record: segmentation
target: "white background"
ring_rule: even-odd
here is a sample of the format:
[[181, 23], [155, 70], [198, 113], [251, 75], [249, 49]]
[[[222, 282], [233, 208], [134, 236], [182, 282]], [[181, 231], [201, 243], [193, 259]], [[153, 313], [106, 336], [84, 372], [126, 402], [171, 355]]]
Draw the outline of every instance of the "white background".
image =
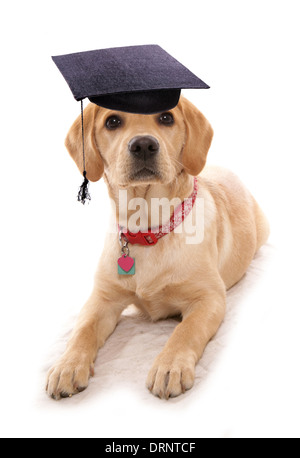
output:
[[[163, 1], [32, 1], [1, 2], [1, 112], [1, 244], [0, 387], [1, 391], [0, 434], [4, 437], [262, 437], [300, 436], [299, 413], [299, 324], [300, 320], [299, 279], [299, 166], [300, 142], [299, 2], [291, 0]], [[43, 394], [44, 371], [49, 367], [49, 356], [69, 319], [78, 313], [91, 289], [94, 271], [101, 251], [109, 207], [104, 182], [93, 184], [91, 190], [93, 200], [87, 208], [76, 203], [76, 192], [82, 178], [65, 151], [63, 143], [67, 130], [81, 110], [51, 59], [51, 55], [109, 47], [158, 43], [211, 86], [210, 90], [184, 92], [206, 116], [214, 127], [215, 135], [208, 161], [231, 168], [244, 180], [268, 215], [272, 226], [272, 235], [265, 253], [269, 260], [253, 273], [257, 280], [241, 291], [241, 309], [235, 315], [236, 325], [217, 364], [193, 396], [165, 402], [134, 390], [130, 383], [130, 371], [126, 382], [106, 387], [105, 396], [83, 397], [84, 402], [68, 400], [56, 403]]]

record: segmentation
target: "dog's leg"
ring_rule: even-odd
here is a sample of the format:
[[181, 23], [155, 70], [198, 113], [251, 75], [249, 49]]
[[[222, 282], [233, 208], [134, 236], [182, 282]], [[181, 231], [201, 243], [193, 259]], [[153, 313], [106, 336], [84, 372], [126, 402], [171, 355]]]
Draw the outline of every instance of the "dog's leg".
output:
[[69, 397], [82, 391], [87, 387], [88, 383], [89, 377], [94, 374], [94, 362], [99, 348], [104, 345], [105, 341], [114, 330], [117, 324], [120, 315], [125, 307], [122, 305], [110, 302], [104, 294], [95, 289], [95, 290], [80, 313], [77, 323], [73, 331], [65, 352], [57, 364], [53, 366], [48, 373], [46, 390], [51, 397], [57, 400], [61, 398]]
[[194, 383], [195, 373], [195, 365], [202, 355], [208, 342], [216, 333], [224, 318], [226, 305], [225, 292], [206, 291], [199, 295], [199, 302], [192, 306], [183, 316], [183, 321], [178, 325], [161, 353], [156, 359], [149, 373], [146, 384], [148, 388], [153, 394], [162, 398], [176, 397], [192, 387]]

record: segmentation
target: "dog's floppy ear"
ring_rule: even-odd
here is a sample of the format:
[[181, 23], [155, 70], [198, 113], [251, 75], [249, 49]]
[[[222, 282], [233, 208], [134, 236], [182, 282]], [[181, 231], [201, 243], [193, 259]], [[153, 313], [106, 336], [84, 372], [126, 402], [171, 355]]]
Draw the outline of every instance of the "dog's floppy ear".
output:
[[213, 130], [210, 124], [201, 112], [189, 101], [182, 96], [178, 105], [183, 115], [186, 131], [186, 136], [185, 143], [182, 155], [182, 163], [187, 172], [192, 175], [197, 176], [205, 166], [208, 151], [212, 142], [213, 134]]
[[[95, 119], [100, 108], [94, 104], [90, 104], [85, 108], [83, 117], [84, 121], [85, 156], [87, 179], [93, 182], [98, 181], [102, 176], [104, 169], [103, 163], [96, 143], [94, 129], [95, 131]], [[65, 145], [71, 156], [75, 162], [81, 173], [83, 173], [83, 158], [82, 135], [82, 131], [81, 116], [79, 116], [70, 129], [65, 140]]]

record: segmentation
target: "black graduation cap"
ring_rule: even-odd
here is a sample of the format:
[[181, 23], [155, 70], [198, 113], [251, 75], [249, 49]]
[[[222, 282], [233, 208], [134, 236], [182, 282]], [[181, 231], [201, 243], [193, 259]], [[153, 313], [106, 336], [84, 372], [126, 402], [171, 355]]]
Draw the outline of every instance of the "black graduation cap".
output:
[[[87, 97], [93, 103], [105, 108], [139, 114], [152, 114], [167, 111], [175, 107], [179, 101], [181, 89], [198, 89], [209, 88], [209, 86], [196, 76], [158, 45], [143, 45], [96, 50], [51, 57], [67, 82], [76, 100], [81, 101], [82, 123], [82, 133], [83, 131], [83, 107], [82, 100]], [[78, 196], [82, 202], [90, 198], [87, 189], [88, 180], [84, 169], [84, 181], [81, 191], [86, 196]], [[83, 136], [83, 157], [84, 155], [84, 134]]]

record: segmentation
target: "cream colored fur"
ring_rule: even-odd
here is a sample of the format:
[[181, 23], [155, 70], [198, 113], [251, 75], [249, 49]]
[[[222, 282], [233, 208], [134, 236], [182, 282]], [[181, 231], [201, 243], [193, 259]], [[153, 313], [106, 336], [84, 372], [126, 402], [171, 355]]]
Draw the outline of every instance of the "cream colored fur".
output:
[[[95, 284], [91, 295], [81, 312], [65, 352], [48, 374], [47, 393], [56, 399], [78, 393], [87, 387], [89, 378], [93, 373], [97, 352], [115, 328], [122, 311], [131, 304], [135, 304], [142, 312], [153, 320], [158, 320], [169, 316], [182, 315], [182, 320], [151, 368], [146, 383], [148, 388], [153, 394], [163, 398], [178, 396], [193, 386], [195, 366], [210, 339], [214, 336], [222, 322], [226, 308], [226, 291], [243, 277], [256, 252], [268, 239], [269, 228], [266, 218], [250, 193], [232, 172], [219, 168], [204, 168], [213, 133], [211, 126], [202, 114], [188, 101], [182, 97], [178, 106], [171, 112], [176, 120], [172, 127], [158, 124], [158, 115], [134, 115], [107, 110], [91, 104], [85, 110], [87, 173], [90, 180], [95, 181], [104, 176], [110, 196], [116, 203], [117, 215], [119, 210], [118, 201], [119, 189], [128, 190], [128, 198], [143, 197], [151, 208], [151, 197], [178, 197], [181, 201], [192, 193], [194, 176], [198, 176], [198, 196], [204, 198], [205, 229], [203, 242], [197, 245], [186, 245], [186, 233], [170, 234], [162, 238], [155, 246], [149, 247], [134, 245], [130, 247], [130, 255], [135, 258], [137, 267], [135, 276], [122, 276], [117, 273], [117, 260], [121, 253], [117, 234], [108, 234], [95, 279]], [[141, 183], [130, 180], [128, 175], [131, 165], [127, 144], [134, 136], [147, 134], [155, 137], [160, 142], [159, 165], [161, 178]], [[82, 173], [81, 126], [79, 117], [70, 129], [65, 144]], [[122, 127], [112, 132], [105, 128], [106, 119], [116, 113], [122, 120]], [[195, 207], [187, 218], [194, 218]]]

